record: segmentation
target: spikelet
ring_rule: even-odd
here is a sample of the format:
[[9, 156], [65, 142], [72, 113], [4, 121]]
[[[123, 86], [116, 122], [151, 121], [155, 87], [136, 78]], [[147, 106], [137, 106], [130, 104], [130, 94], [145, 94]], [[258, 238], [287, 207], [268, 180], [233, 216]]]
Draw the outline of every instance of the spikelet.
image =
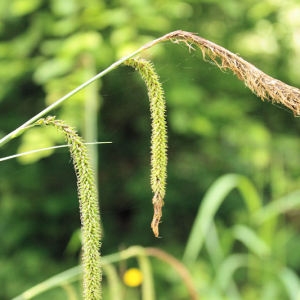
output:
[[151, 125], [152, 129], [151, 136], [151, 188], [154, 195], [152, 200], [154, 211], [151, 227], [155, 236], [159, 237], [159, 225], [162, 215], [162, 207], [164, 203], [165, 190], [167, 173], [166, 169], [167, 167], [167, 130], [165, 114], [166, 112], [166, 107], [163, 90], [157, 74], [152, 63], [144, 59], [130, 59], [125, 62], [125, 64], [134, 68], [139, 72], [146, 85], [150, 103]]
[[87, 149], [82, 139], [73, 128], [67, 125], [64, 121], [55, 119], [55, 117], [49, 116], [50, 117], [40, 119], [35, 123], [38, 125], [48, 125], [53, 126], [59, 131], [63, 133], [69, 146], [77, 179], [78, 194], [79, 198], [81, 222], [82, 240], [82, 255], [83, 277], [83, 299], [88, 300], [97, 300], [101, 299], [101, 277], [100, 254], [99, 250], [100, 248], [101, 230], [97, 188], [94, 179], [94, 175], [88, 158]]

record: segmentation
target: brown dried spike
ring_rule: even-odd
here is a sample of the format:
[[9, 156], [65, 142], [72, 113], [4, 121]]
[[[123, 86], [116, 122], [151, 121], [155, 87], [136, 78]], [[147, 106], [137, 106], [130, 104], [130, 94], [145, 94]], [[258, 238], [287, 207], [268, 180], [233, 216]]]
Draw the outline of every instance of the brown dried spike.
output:
[[292, 110], [295, 115], [300, 115], [300, 90], [268, 75], [263, 72], [237, 55], [222, 47], [192, 33], [184, 31], [178, 30], [165, 35], [157, 40], [155, 41], [158, 42], [169, 40], [175, 41], [176, 43], [183, 42], [191, 49], [190, 44], [196, 44], [201, 50], [204, 58], [209, 57], [221, 69], [230, 69], [240, 80], [244, 81], [245, 85], [259, 97], [263, 100], [269, 100], [276, 103], [280, 103]]
[[152, 220], [151, 225], [152, 230], [156, 238], [157, 237], [159, 236], [159, 225], [162, 215], [162, 208], [164, 204], [163, 198], [160, 194], [159, 192], [156, 192], [152, 199], [153, 207], [154, 211]]

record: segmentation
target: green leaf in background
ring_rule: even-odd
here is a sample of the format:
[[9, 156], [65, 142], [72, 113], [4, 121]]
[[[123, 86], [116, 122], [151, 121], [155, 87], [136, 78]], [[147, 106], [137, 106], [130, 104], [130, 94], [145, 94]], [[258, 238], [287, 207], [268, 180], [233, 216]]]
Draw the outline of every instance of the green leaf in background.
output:
[[260, 198], [257, 193], [256, 189], [248, 179], [240, 175], [232, 174], [227, 174], [218, 179], [210, 188], [205, 195], [200, 206], [189, 237], [186, 246], [183, 259], [184, 262], [190, 265], [194, 263], [201, 250], [202, 246], [217, 210], [230, 192], [235, 188], [239, 189], [242, 195], [242, 197], [250, 214], [258, 210], [262, 205]]
[[16, 0], [10, 2], [10, 10], [13, 17], [20, 17], [31, 13], [35, 11], [42, 3], [42, 1], [40, 0], [22, 1], [24, 0]]

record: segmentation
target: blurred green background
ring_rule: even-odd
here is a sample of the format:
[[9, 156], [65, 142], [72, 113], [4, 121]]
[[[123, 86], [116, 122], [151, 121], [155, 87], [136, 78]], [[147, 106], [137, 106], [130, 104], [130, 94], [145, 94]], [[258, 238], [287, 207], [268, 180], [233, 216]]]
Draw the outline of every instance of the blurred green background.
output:
[[[67, 101], [52, 113], [76, 127], [88, 141], [111, 141], [112, 144], [98, 146], [98, 178], [101, 212], [104, 231], [102, 254], [105, 255], [136, 244], [161, 248], [180, 258], [182, 254], [199, 205], [205, 192], [216, 179], [227, 173], [239, 173], [251, 179], [266, 204], [300, 188], [300, 162], [299, 119], [283, 107], [261, 101], [230, 73], [220, 72], [216, 66], [203, 61], [200, 51], [191, 52], [183, 45], [164, 43], [144, 53], [145, 57], [153, 61], [164, 87], [168, 111], [169, 150], [168, 183], [160, 239], [154, 238], [150, 228], [152, 214], [151, 193], [149, 182], [150, 121], [147, 94], [144, 84], [136, 73], [124, 66], [113, 71], [97, 82]], [[124, 55], [128, 54], [143, 44], [168, 32], [179, 29], [194, 32], [238, 54], [270, 75], [295, 86], [300, 86], [300, 5], [298, 0], [228, 0], [224, 1], [210, 0], [121, 0], [117, 1], [93, 0], [10, 0], [0, 0], [0, 138], [8, 133], [50, 104]], [[67, 148], [0, 163], [0, 299], [9, 299], [50, 276], [79, 263], [79, 245], [78, 230], [80, 225], [75, 177]], [[280, 262], [300, 273], [299, 211], [294, 210], [280, 217], [280, 228], [284, 228], [284, 234], [273, 237], [281, 247]], [[51, 130], [34, 128], [0, 149], [1, 157], [29, 150], [63, 143], [63, 139]], [[216, 221], [223, 234], [224, 244], [232, 226], [245, 215], [240, 195], [234, 192], [217, 213]], [[246, 290], [247, 299], [258, 299], [256, 294]], [[97, 137], [89, 133], [97, 125]], [[204, 251], [199, 262], [207, 263]], [[252, 290], [261, 289], [256, 282]], [[239, 246], [231, 251], [242, 250]]]

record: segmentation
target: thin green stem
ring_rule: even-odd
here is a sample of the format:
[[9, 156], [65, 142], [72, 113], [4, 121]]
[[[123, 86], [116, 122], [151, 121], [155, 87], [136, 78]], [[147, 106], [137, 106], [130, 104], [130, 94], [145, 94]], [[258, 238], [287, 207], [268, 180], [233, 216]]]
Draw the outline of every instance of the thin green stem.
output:
[[143, 275], [142, 292], [142, 299], [145, 300], [154, 300], [155, 298], [155, 292], [153, 280], [153, 274], [149, 258], [144, 248], [141, 247], [138, 256], [138, 263]]
[[58, 106], [63, 102], [71, 97], [95, 81], [100, 78], [107, 74], [122, 64], [127, 60], [158, 43], [162, 39], [160, 38], [152, 41], [144, 45], [135, 51], [126, 56], [125, 56], [118, 60], [102, 71], [74, 89], [40, 112], [27, 121], [16, 129], [11, 132], [5, 136], [0, 140], [0, 146], [5, 144], [5, 143], [21, 134], [22, 131], [28, 126], [35, 122]]
[[61, 286], [62, 284], [71, 283], [80, 279], [82, 275], [82, 268], [81, 266], [77, 266], [73, 268], [72, 268], [54, 276], [38, 284], [24, 292], [20, 295], [12, 299], [15, 300], [26, 300], [31, 299], [36, 296], [54, 287]]
[[[100, 103], [100, 99], [99, 92], [100, 82], [98, 81], [92, 84], [91, 86], [86, 89], [85, 94], [84, 120], [84, 129], [83, 136], [84, 140], [88, 142], [92, 142], [97, 140], [98, 130], [98, 124], [97, 120]], [[85, 71], [84, 79], [88, 79], [96, 74], [95, 65], [95, 61], [93, 57], [90, 53], [85, 53], [82, 58], [83, 64]], [[93, 144], [89, 144], [87, 148], [89, 153], [90, 159], [94, 172], [95, 178], [95, 182], [98, 183], [98, 176], [97, 172], [98, 168], [98, 155], [97, 146]]]
[[[54, 276], [40, 283], [24, 292], [13, 299], [14, 300], [28, 300], [47, 291], [51, 289], [63, 285], [61, 284], [70, 283], [78, 280], [81, 278], [83, 271], [83, 266], [77, 266]], [[102, 257], [101, 260], [101, 266], [106, 266], [106, 265], [129, 259], [130, 258], [141, 255], [145, 255], [145, 248], [137, 246], [134, 246], [122, 251]]]
[[191, 45], [195, 44], [201, 49], [204, 58], [207, 56], [222, 69], [230, 69], [239, 79], [244, 81], [247, 86], [258, 96], [262, 99], [272, 100], [274, 102], [281, 103], [293, 111], [295, 115], [300, 115], [300, 103], [299, 99], [300, 93], [300, 89], [288, 85], [278, 80], [267, 75], [254, 66], [235, 54], [224, 48], [192, 33], [180, 30], [176, 30], [145, 44], [135, 51], [113, 63], [108, 67], [67, 94], [46, 108], [19, 127], [5, 136], [0, 141], [0, 146], [19, 135], [25, 127], [33, 123], [43, 116], [48, 113], [60, 104], [93, 82], [102, 77], [122, 64], [127, 60], [161, 42], [170, 40], [177, 44], [181, 42], [185, 43], [190, 50], [195, 48]]
[[[20, 153], [8, 156], [0, 158], [0, 162], [16, 158], [21, 157], [23, 156], [32, 154], [44, 151], [53, 150], [57, 149], [62, 148], [70, 147], [70, 145], [56, 145], [58, 146], [54, 146], [42, 148], [32, 150]], [[113, 142], [91, 142], [89, 143], [83, 143], [86, 145], [92, 145], [105, 144], [109, 144]]]
[[122, 293], [122, 289], [119, 277], [115, 267], [111, 264], [107, 263], [109, 264], [102, 264], [103, 271], [106, 275], [109, 288], [110, 300], [122, 300], [123, 298]]

